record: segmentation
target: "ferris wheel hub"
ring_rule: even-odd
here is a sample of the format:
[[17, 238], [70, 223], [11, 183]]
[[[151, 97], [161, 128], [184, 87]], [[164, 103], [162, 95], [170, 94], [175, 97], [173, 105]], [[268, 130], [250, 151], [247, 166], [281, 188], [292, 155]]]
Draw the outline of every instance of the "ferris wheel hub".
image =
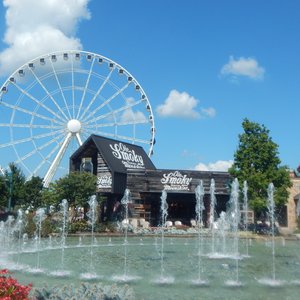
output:
[[79, 133], [81, 129], [82, 126], [81, 125], [80, 121], [79, 121], [76, 119], [72, 119], [68, 121], [67, 126], [68, 130], [73, 134]]

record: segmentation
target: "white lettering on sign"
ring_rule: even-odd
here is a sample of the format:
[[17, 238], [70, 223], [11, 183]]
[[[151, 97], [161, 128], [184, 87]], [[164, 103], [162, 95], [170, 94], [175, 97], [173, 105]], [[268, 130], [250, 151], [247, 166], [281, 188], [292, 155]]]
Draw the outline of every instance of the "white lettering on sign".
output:
[[171, 172], [167, 174], [163, 174], [163, 179], [162, 177], [161, 182], [164, 186], [164, 189], [167, 190], [189, 190], [189, 185], [192, 180], [192, 178], [191, 177], [187, 177], [187, 175], [183, 175], [178, 171], [174, 171], [176, 172]]
[[145, 168], [144, 165], [143, 159], [141, 155], [136, 154], [134, 150], [127, 147], [127, 146], [120, 142], [120, 143], [113, 144], [115, 145], [110, 144], [111, 149], [113, 150], [112, 153], [116, 158], [122, 161], [123, 165], [127, 168]]
[[103, 175], [97, 178], [97, 184], [98, 188], [111, 188], [112, 184], [112, 177], [109, 175]]

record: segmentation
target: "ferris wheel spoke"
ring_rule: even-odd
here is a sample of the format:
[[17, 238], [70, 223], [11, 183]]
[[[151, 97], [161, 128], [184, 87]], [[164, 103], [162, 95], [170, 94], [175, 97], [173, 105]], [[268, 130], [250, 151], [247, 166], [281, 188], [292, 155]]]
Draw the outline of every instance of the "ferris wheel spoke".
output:
[[[70, 113], [66, 99], [63, 91], [59, 80], [57, 74], [56, 69], [54, 67], [52, 60], [50, 59], [51, 64], [54, 76], [55, 76], [56, 80], [58, 86], [62, 97], [69, 116], [69, 120], [70, 119], [72, 118]], [[67, 119], [68, 119], [66, 115], [63, 112], [59, 106], [59, 108], [61, 113], [63, 113], [66, 118]], [[46, 92], [50, 97], [50, 94], [48, 90], [46, 90]], [[52, 100], [52, 101], [56, 102], [54, 98], [52, 96], [51, 94]]]
[[65, 134], [61, 134], [55, 137], [49, 141], [38, 147], [37, 148], [38, 150], [42, 150], [48, 146], [55, 142], [65, 136], [63, 135]]
[[0, 127], [4, 127], [21, 128], [36, 128], [53, 129], [58, 129], [62, 127], [60, 126], [43, 125], [29, 124], [24, 124], [8, 123], [0, 123]]
[[55, 135], [64, 131], [64, 129], [60, 130], [59, 130], [45, 134], [37, 135], [35, 136], [22, 139], [9, 142], [10, 143], [0, 144], [0, 148], [3, 148], [16, 145], [19, 144], [31, 141], [34, 137], [34, 139], [38, 139], [47, 137]]
[[36, 148], [35, 149], [28, 153], [22, 157], [19, 158], [16, 162], [17, 164], [25, 160], [35, 154], [39, 152], [37, 151], [40, 149]]
[[105, 106], [110, 102], [116, 97], [124, 91], [130, 84], [130, 82], [129, 82], [125, 85], [110, 97], [106, 100], [99, 106], [88, 115], [83, 121], [83, 122], [87, 121], [87, 120], [95, 115], [99, 110]]
[[[39, 105], [49, 112], [57, 118], [61, 119], [64, 123], [66, 121], [59, 115], [51, 109], [38, 100], [32, 95], [25, 90], [23, 89], [15, 83], [12, 84], [21, 92], [37, 104]], [[53, 99], [53, 98], [49, 93], [47, 90], [48, 95]], [[53, 101], [58, 105], [55, 100]], [[59, 110], [61, 111], [60, 107]], [[63, 111], [62, 113], [64, 114]]]
[[[116, 138], [126, 140], [132, 142], [137, 142], [149, 145], [150, 143], [150, 141], [126, 136], [110, 133], [100, 131], [96, 131], [98, 132], [96, 133], [104, 136]], [[85, 130], [85, 131], [90, 133], [91, 134], [95, 134], [95, 132], [90, 130]]]
[[105, 127], [122, 126], [131, 125], [142, 124], [146, 124], [150, 122], [147, 120], [141, 120], [139, 121], [135, 121], [129, 122], [131, 121], [123, 122], [116, 122], [106, 123], [102, 123], [95, 125], [88, 125], [84, 127], [86, 128], [90, 128], [101, 127]]
[[143, 101], [142, 99], [138, 101], [130, 104], [128, 104], [117, 109], [108, 113], [104, 114], [101, 115], [92, 119], [88, 120], [89, 121], [84, 123], [87, 124], [88, 124], [92, 122], [96, 122], [100, 120], [108, 117], [112, 115], [114, 115], [120, 112], [124, 111], [133, 107], [141, 103]]
[[86, 128], [85, 127], [84, 132], [90, 135], [95, 134], [95, 133], [100, 135], [112, 137], [115, 135], [113, 134], [112, 134], [105, 132], [99, 131], [95, 132], [95, 130], [91, 130]]
[[72, 105], [73, 111], [73, 118], [75, 118], [75, 94], [74, 79], [74, 64], [72, 59], [71, 62], [71, 74], [72, 90], [71, 88], [72, 92], [72, 101], [73, 107]]
[[[33, 70], [33, 68], [30, 68], [31, 71], [36, 80], [45, 92], [47, 96], [51, 99], [54, 104], [58, 109], [63, 116], [67, 119], [68, 119], [64, 112], [53, 97], [49, 92], [48, 90], [42, 82], [38, 77]], [[58, 81], [56, 73], [54, 73], [57, 81]], [[53, 66], [52, 64], [52, 69], [54, 70]], [[59, 88], [60, 86], [58, 82]]]
[[48, 117], [34, 112], [35, 111], [30, 111], [25, 109], [18, 106], [11, 105], [5, 102], [1, 102], [1, 105], [5, 105], [4, 106], [13, 110], [19, 111], [29, 115], [32, 116], [33, 116], [58, 124], [63, 125], [66, 124], [58, 121], [58, 120], [51, 118]]
[[86, 96], [86, 92], [89, 84], [91, 75], [92, 73], [95, 60], [95, 57], [94, 57], [91, 64], [88, 75], [85, 86], [83, 92], [80, 103], [78, 111], [77, 116], [76, 118], [78, 119], [81, 112], [82, 107], [84, 100]]
[[86, 130], [82, 130], [81, 132], [81, 136], [85, 139], [83, 140], [87, 140], [88, 139], [90, 135], [89, 134], [84, 131]]
[[83, 119], [86, 114], [89, 110], [92, 105], [95, 101], [105, 86], [109, 80], [114, 70], [114, 68], [112, 68], [103, 82], [93, 97], [88, 105], [85, 109], [81, 116], [80, 117], [81, 121]]
[[117, 133], [116, 138], [117, 138], [126, 140], [131, 142], [136, 143], [136, 142], [149, 145], [150, 143], [150, 141], [149, 140], [145, 140], [136, 138], [128, 137], [129, 136], [118, 135]]
[[47, 187], [54, 176], [59, 165], [65, 153], [70, 142], [72, 137], [72, 133], [70, 132], [69, 132], [63, 142], [62, 145], [53, 161], [49, 169], [44, 178], [44, 186]]
[[57, 144], [48, 154], [47, 156], [43, 156], [43, 160], [41, 162], [35, 169], [33, 172], [33, 174], [37, 174], [37, 173], [40, 169], [45, 163], [49, 163], [49, 159], [61, 146], [65, 137], [65, 135], [60, 135], [54, 142], [53, 139], [51, 143], [55, 142], [59, 139], [62, 139], [62, 141]]

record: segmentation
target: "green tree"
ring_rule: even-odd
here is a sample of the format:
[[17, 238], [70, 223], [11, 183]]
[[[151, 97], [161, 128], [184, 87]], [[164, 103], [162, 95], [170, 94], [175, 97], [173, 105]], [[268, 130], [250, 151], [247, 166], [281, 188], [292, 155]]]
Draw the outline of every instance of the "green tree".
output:
[[6, 178], [6, 176], [0, 176], [0, 209], [5, 209], [7, 206], [9, 194], [9, 190], [8, 185]]
[[88, 173], [72, 172], [65, 176], [50, 184], [48, 189], [43, 192], [43, 200], [46, 205], [53, 205], [57, 206], [64, 199], [68, 200], [69, 206], [75, 207], [78, 206], [87, 207], [87, 202], [90, 196], [96, 193], [96, 186], [97, 178], [95, 175]]
[[33, 176], [30, 180], [26, 181], [24, 185], [24, 198], [21, 204], [24, 206], [28, 206], [30, 205], [35, 209], [42, 206], [42, 196], [43, 184], [43, 180], [42, 178], [37, 176]]
[[[5, 179], [9, 188], [9, 193], [8, 197], [11, 196], [11, 207], [12, 208], [17, 205], [21, 205], [23, 201], [24, 197], [24, 192], [25, 176], [20, 168], [14, 163], [10, 163], [9, 165], [10, 171], [5, 171]], [[11, 189], [11, 195], [10, 194], [10, 187]], [[11, 180], [10, 178], [11, 175]]]
[[272, 181], [275, 188], [275, 204], [280, 209], [287, 202], [288, 196], [288, 189], [291, 185], [288, 168], [285, 166], [280, 166], [281, 162], [278, 156], [278, 145], [272, 141], [272, 139], [269, 135], [269, 130], [263, 125], [244, 119], [242, 126], [245, 132], [239, 135], [239, 143], [238, 148], [234, 155], [234, 162], [229, 172], [234, 178], [238, 178], [239, 182], [247, 181], [248, 185], [248, 192], [249, 204], [254, 210], [257, 216], [266, 211], [267, 190], [268, 186]]

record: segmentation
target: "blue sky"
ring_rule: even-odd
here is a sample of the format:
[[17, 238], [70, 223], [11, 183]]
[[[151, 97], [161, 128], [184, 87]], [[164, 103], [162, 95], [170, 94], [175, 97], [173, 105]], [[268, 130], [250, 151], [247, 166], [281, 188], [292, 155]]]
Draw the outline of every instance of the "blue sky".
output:
[[[76, 0], [72, 1], [62, 0], [6, 0], [1, 8], [0, 33], [0, 80], [4, 82], [14, 69], [36, 56], [49, 52], [72, 47], [101, 54], [121, 64], [138, 80], [148, 96], [154, 112], [156, 128], [156, 144], [154, 150], [153, 163], [159, 168], [182, 169], [201, 169], [226, 170], [238, 145], [238, 134], [242, 133], [241, 122], [246, 118], [264, 125], [269, 129], [273, 141], [279, 145], [279, 155], [282, 163], [293, 169], [300, 163], [300, 140], [297, 128], [300, 108], [300, 2], [296, 0], [283, 1], [185, 0], [122, 1]], [[30, 41], [30, 47], [23, 47]]]

